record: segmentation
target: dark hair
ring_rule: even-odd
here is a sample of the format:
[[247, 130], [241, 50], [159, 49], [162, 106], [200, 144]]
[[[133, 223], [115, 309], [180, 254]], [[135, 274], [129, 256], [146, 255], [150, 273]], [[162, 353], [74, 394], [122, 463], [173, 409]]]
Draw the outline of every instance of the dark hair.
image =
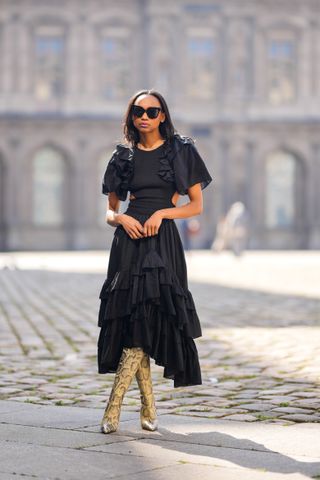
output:
[[137, 92], [130, 98], [127, 109], [124, 116], [123, 128], [124, 138], [127, 142], [133, 146], [137, 144], [140, 139], [138, 130], [134, 125], [132, 120], [131, 111], [132, 106], [138, 97], [143, 94], [152, 95], [156, 97], [159, 101], [162, 109], [165, 114], [165, 121], [159, 124], [159, 129], [160, 133], [165, 140], [171, 140], [176, 132], [172, 122], [167, 104], [163, 96], [157, 91], [153, 89], [145, 89]]

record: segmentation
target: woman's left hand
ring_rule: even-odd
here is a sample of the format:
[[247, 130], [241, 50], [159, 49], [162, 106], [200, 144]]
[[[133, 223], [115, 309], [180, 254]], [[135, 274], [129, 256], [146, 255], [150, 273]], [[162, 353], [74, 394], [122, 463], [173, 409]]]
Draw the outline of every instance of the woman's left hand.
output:
[[156, 211], [145, 221], [144, 226], [144, 236], [150, 236], [158, 234], [158, 232], [162, 222], [162, 216], [160, 212], [161, 211]]

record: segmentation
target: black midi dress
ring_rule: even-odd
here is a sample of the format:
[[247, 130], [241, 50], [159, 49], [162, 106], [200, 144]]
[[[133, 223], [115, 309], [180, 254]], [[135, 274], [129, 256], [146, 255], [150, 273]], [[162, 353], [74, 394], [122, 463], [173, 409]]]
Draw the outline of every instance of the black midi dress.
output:
[[[201, 372], [197, 350], [194, 340], [202, 335], [200, 323], [192, 295], [188, 287], [186, 262], [182, 242], [174, 219], [163, 218], [157, 235], [132, 239], [121, 225], [116, 226], [110, 252], [107, 275], [100, 292], [100, 303], [98, 324], [100, 332], [97, 344], [98, 350], [98, 373], [116, 372], [123, 347], [140, 347], [155, 360], [156, 364], [164, 367], [163, 377], [174, 380], [174, 387], [202, 384]], [[103, 178], [102, 193], [116, 192], [120, 200], [125, 200], [129, 190], [132, 196], [125, 213], [140, 221], [141, 225], [158, 209], [176, 208], [172, 201], [173, 194], [177, 191], [182, 195], [187, 194], [189, 187], [196, 183], [201, 183], [202, 190], [210, 183], [212, 178], [197, 150], [192, 139], [175, 134], [173, 140], [168, 140], [158, 148], [147, 151], [134, 147], [118, 144], [108, 164]]]

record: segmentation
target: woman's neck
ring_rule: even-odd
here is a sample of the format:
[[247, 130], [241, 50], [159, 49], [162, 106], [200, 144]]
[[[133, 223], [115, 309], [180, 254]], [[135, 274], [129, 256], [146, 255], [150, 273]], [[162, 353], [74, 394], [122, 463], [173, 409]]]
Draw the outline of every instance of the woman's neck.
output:
[[154, 134], [141, 134], [140, 132], [140, 141], [138, 142], [138, 146], [146, 150], [153, 149], [159, 146], [163, 143], [164, 143], [164, 139], [157, 132]]

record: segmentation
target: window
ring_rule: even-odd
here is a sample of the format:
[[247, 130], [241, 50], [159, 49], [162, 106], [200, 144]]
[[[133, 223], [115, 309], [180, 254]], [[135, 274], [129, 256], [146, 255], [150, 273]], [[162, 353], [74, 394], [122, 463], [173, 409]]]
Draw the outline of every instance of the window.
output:
[[214, 97], [216, 85], [215, 84], [215, 44], [213, 36], [203, 36], [193, 34], [189, 36], [187, 44], [187, 63], [188, 61], [186, 78], [187, 84], [187, 95], [196, 98], [205, 100]]
[[56, 151], [50, 148], [45, 148], [36, 153], [33, 163], [33, 220], [35, 224], [42, 225], [61, 225], [63, 221], [63, 189], [65, 174], [65, 163], [63, 157]]
[[267, 158], [266, 167], [266, 222], [267, 226], [272, 228], [279, 227], [288, 227], [293, 225], [295, 216], [295, 200], [294, 195], [295, 189], [296, 163], [296, 158], [289, 153], [283, 152], [274, 152]]
[[268, 96], [270, 103], [276, 105], [290, 102], [295, 99], [296, 91], [296, 87], [295, 83], [296, 73], [295, 45], [293, 39], [278, 39], [274, 38], [268, 41]]
[[35, 80], [34, 85], [35, 91], [35, 95], [38, 100], [43, 101], [53, 98], [58, 98], [63, 94], [64, 88], [65, 41], [61, 30], [53, 27], [52, 27], [38, 29], [35, 38]]
[[130, 61], [129, 56], [130, 46], [126, 32], [117, 28], [114, 32], [110, 31], [104, 34], [101, 41], [102, 61], [102, 73], [101, 77], [102, 87], [102, 93], [105, 98], [110, 99], [121, 99], [127, 96], [129, 90], [130, 76]]

